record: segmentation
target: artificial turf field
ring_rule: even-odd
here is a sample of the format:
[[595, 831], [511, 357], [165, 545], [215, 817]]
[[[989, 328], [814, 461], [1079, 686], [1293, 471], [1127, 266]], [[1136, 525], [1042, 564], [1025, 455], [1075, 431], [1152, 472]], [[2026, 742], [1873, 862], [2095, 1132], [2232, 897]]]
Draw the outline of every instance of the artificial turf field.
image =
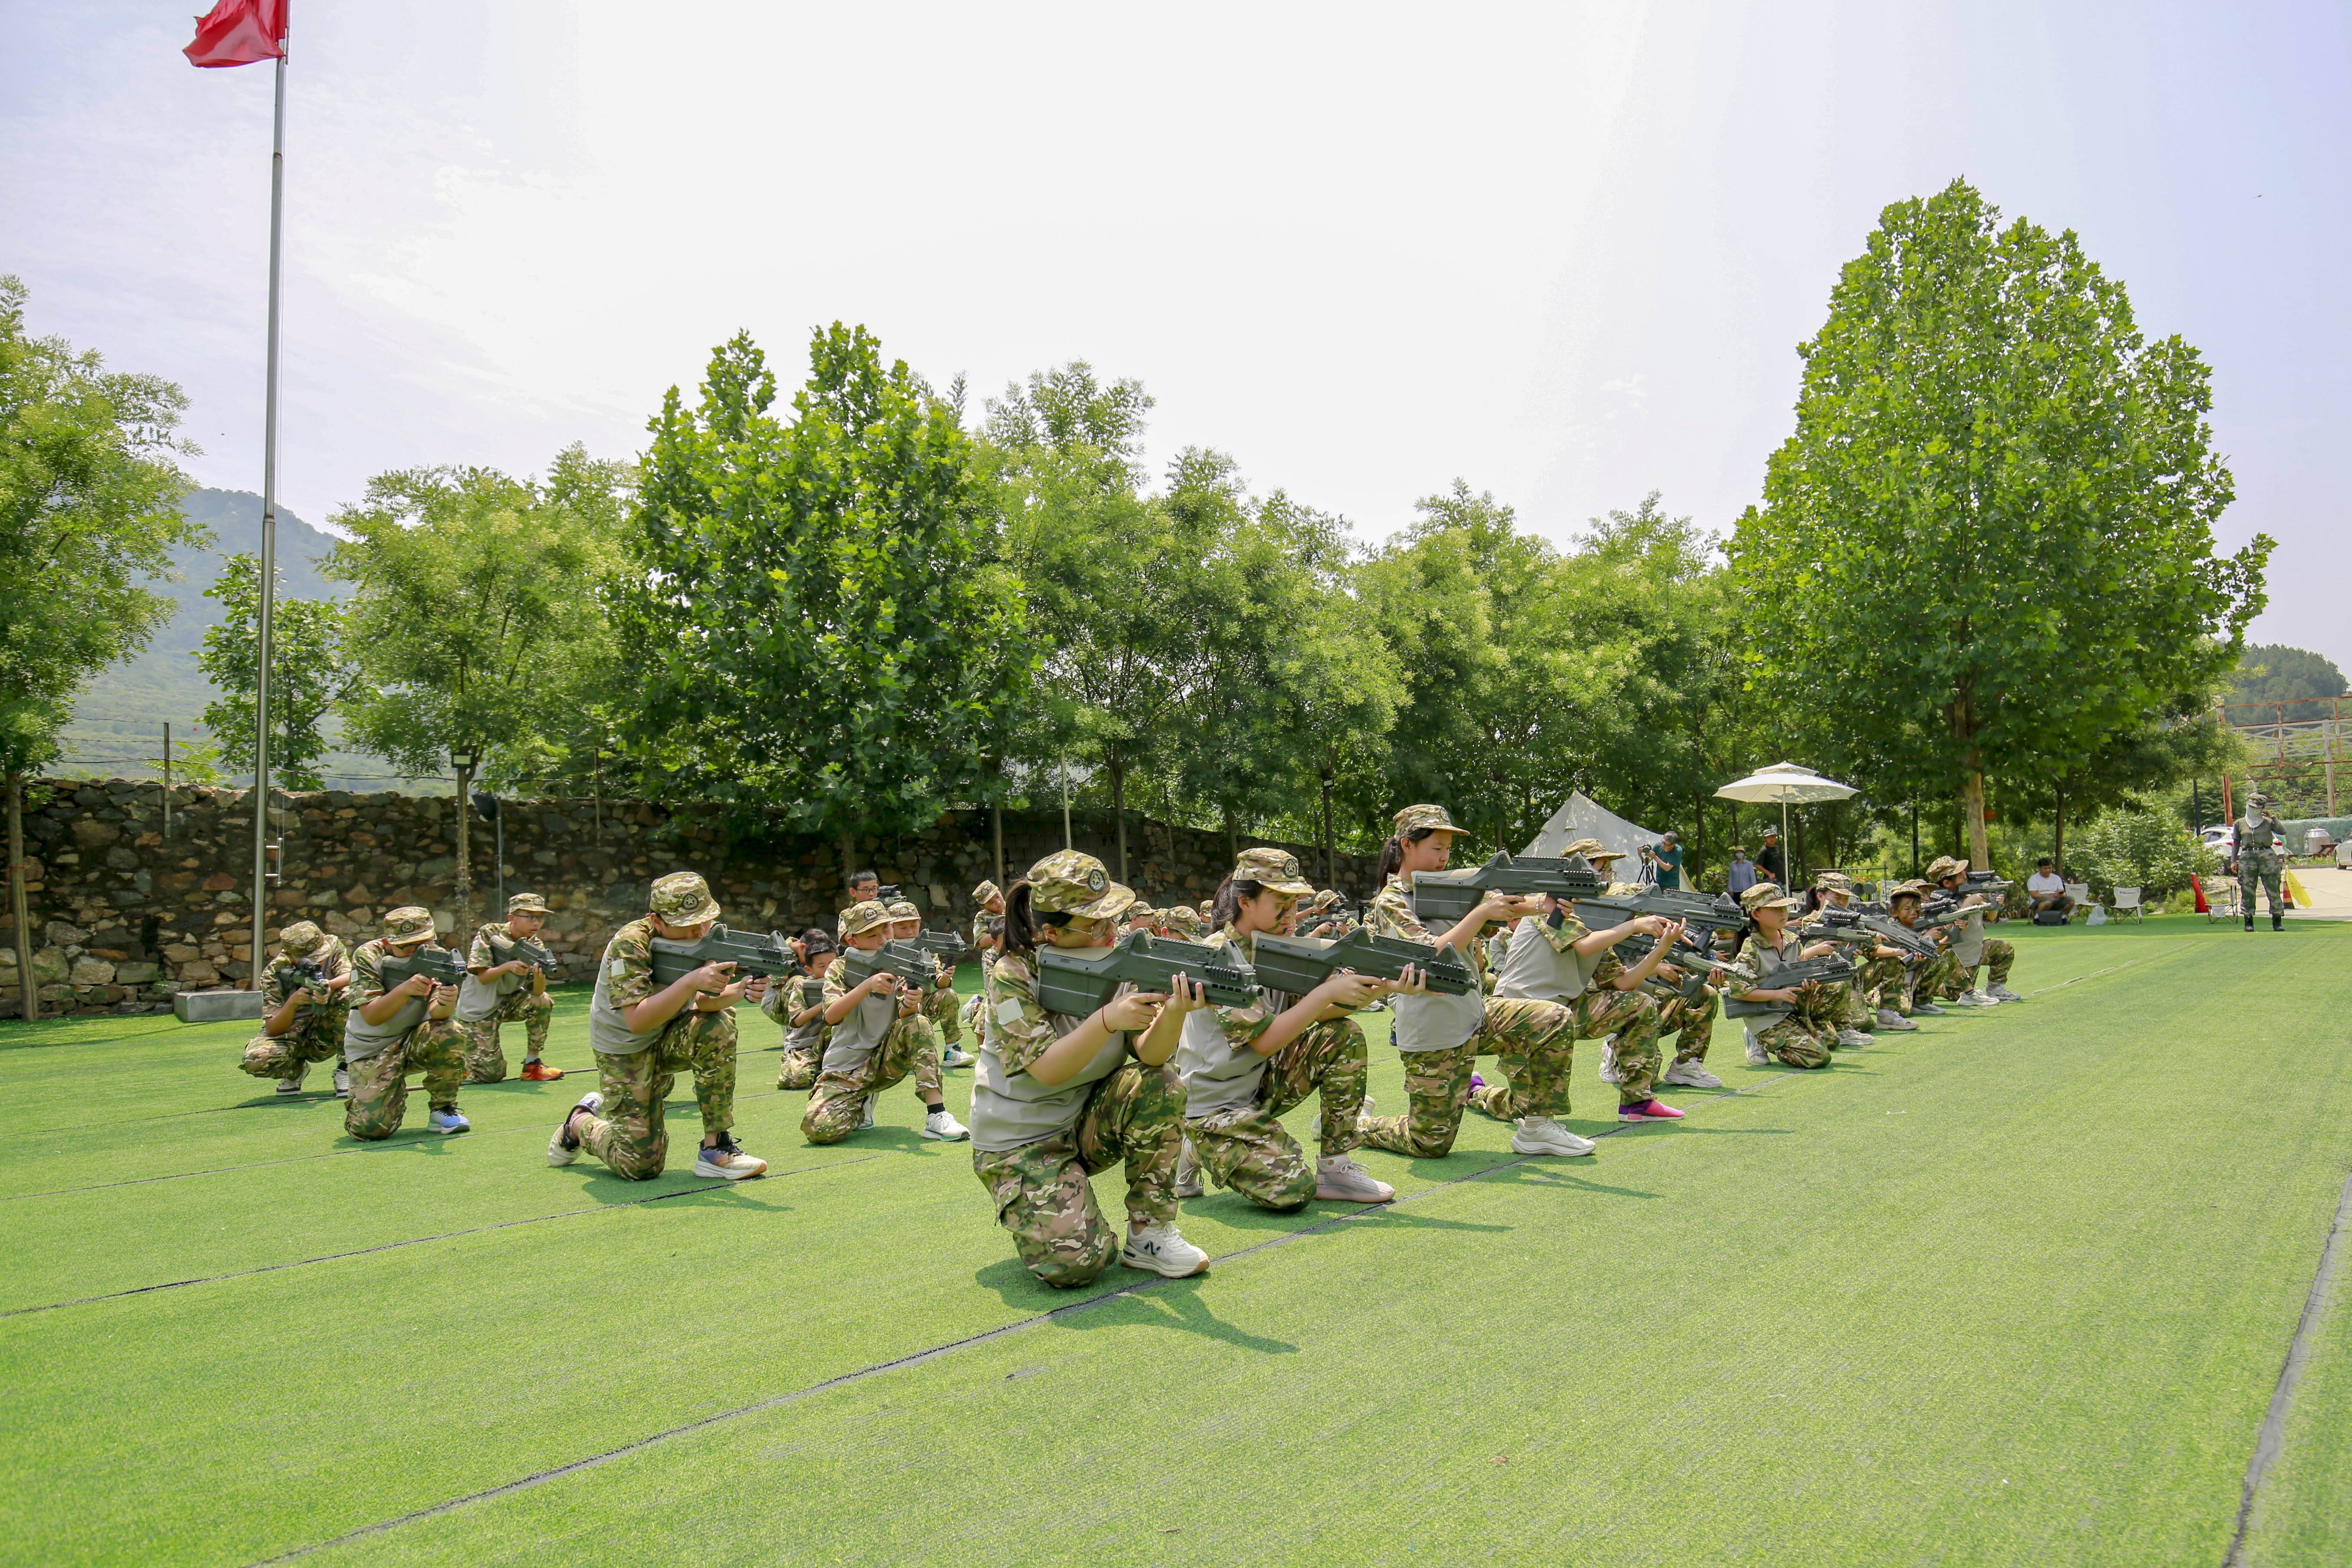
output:
[[[802, 1093], [773, 1093], [774, 1028], [748, 1011], [737, 1134], [772, 1173], [731, 1187], [692, 1178], [693, 1101], [672, 1100], [674, 1173], [648, 1184], [543, 1163], [549, 1130], [592, 1076], [467, 1089], [472, 1134], [354, 1144], [324, 1094], [283, 1102], [232, 1067], [251, 1026], [89, 1019], [0, 1029], [0, 1562], [856, 1563], [2214, 1563], [2326, 1564], [2352, 1561], [2352, 1311], [2314, 1287], [2352, 1166], [2352, 926], [2249, 935], [2179, 918], [2136, 929], [2017, 931], [2019, 1005], [1930, 1021], [1810, 1075], [1743, 1066], [1736, 1026], [1719, 1024], [1711, 1060], [1727, 1091], [1675, 1093], [1686, 1121], [1618, 1130], [1592, 1043], [1580, 1048], [1573, 1127], [1608, 1135], [1592, 1160], [1515, 1160], [1504, 1127], [1472, 1115], [1448, 1160], [1360, 1156], [1402, 1201], [1274, 1216], [1220, 1192], [1185, 1205], [1183, 1230], [1219, 1261], [1183, 1282], [1115, 1269], [1075, 1298], [1034, 1285], [997, 1230], [963, 1146], [923, 1142], [909, 1086], [884, 1097], [877, 1128], [828, 1150], [801, 1142]], [[2301, 1321], [2305, 1358], [2242, 1533], [2241, 1494]], [[584, 992], [562, 994], [550, 1059], [585, 1068]], [[1399, 1061], [1374, 1016], [1373, 1092], [1401, 1109]]]

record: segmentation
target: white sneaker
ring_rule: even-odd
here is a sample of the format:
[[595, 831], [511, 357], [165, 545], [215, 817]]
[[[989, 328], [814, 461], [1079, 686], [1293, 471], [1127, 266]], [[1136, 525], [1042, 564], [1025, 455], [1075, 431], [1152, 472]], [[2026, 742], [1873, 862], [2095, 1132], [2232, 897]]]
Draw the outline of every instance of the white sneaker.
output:
[[333, 1077], [334, 1094], [337, 1099], [348, 1100], [350, 1093], [350, 1079], [348, 1070], [339, 1067], [334, 1070]]
[[2014, 992], [2004, 984], [1996, 984], [1988, 988], [1986, 994], [2000, 1002], [2022, 1002], [2025, 997]]
[[941, 1058], [941, 1068], [960, 1068], [972, 1066], [977, 1058], [958, 1046], [949, 1046], [944, 1050]]
[[1196, 1149], [1190, 1138], [1186, 1136], [1181, 1142], [1175, 1180], [1175, 1192], [1179, 1198], [1193, 1198], [1202, 1196], [1205, 1191]]
[[940, 1141], [960, 1141], [969, 1137], [969, 1130], [943, 1107], [927, 1113], [921, 1134], [924, 1139]]
[[591, 1091], [583, 1096], [560, 1123], [550, 1140], [547, 1152], [548, 1163], [554, 1167], [567, 1166], [577, 1159], [582, 1147], [576, 1142], [566, 1142], [566, 1134], [572, 1125], [572, 1117], [583, 1109], [593, 1115], [601, 1110], [602, 1097], [600, 1092]]
[[695, 1175], [707, 1179], [739, 1180], [754, 1178], [764, 1174], [768, 1167], [765, 1161], [747, 1153], [735, 1144], [730, 1131], [721, 1132], [719, 1144], [699, 1148], [694, 1170]]
[[1592, 1155], [1596, 1146], [1592, 1142], [1575, 1134], [1549, 1118], [1531, 1117], [1519, 1120], [1509, 1144], [1514, 1152], [1524, 1155], [1577, 1157]]
[[1745, 1059], [1748, 1066], [1760, 1068], [1769, 1065], [1769, 1058], [1764, 1047], [1751, 1037], [1745, 1044]]
[[1964, 994], [1960, 1000], [1968, 1005], [1982, 1008], [1993, 1007], [2000, 1005], [1999, 1000], [1980, 989]]
[[1917, 1025], [1893, 1008], [1879, 1008], [1875, 1016], [1877, 1025], [1880, 1028], [1898, 1032], [1912, 1031], [1917, 1029]]
[[1160, 1221], [1129, 1237], [1122, 1249], [1119, 1261], [1129, 1268], [1154, 1272], [1169, 1278], [1187, 1278], [1205, 1271], [1211, 1260], [1205, 1252], [1183, 1239], [1172, 1223]]
[[1365, 1203], [1385, 1203], [1393, 1199], [1396, 1194], [1392, 1186], [1373, 1177], [1350, 1157], [1341, 1155], [1320, 1158], [1318, 1164], [1317, 1199]]
[[1867, 1047], [1873, 1043], [1869, 1035], [1850, 1026], [1843, 1026], [1837, 1031], [1837, 1043], [1850, 1048]]
[[289, 1079], [280, 1079], [277, 1085], [275, 1092], [281, 1096], [297, 1096], [302, 1091], [303, 1082], [301, 1078]]
[[1674, 1063], [1662, 1077], [1660, 1081], [1667, 1084], [1703, 1089], [1717, 1089], [1722, 1087], [1722, 1080], [1704, 1068], [1702, 1063], [1695, 1059]]

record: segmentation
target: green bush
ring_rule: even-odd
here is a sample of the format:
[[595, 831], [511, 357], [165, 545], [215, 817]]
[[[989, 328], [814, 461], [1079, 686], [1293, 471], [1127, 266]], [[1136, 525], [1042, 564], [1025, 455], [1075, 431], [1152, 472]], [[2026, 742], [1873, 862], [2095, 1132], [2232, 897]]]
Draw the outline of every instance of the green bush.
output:
[[2210, 876], [2220, 868], [2219, 857], [2180, 824], [2177, 815], [2142, 800], [2101, 813], [2068, 847], [2072, 870], [2090, 882], [2095, 899], [2109, 901], [2116, 886], [2139, 886], [2150, 905], [2187, 888], [2191, 875]]

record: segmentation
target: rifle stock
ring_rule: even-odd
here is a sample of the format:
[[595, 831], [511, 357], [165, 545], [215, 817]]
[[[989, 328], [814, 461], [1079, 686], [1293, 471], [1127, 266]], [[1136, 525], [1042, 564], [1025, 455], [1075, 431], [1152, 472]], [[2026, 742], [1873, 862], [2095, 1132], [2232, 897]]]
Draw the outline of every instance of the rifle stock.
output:
[[716, 962], [733, 963], [737, 967], [737, 977], [754, 976], [774, 978], [800, 973], [803, 969], [781, 934], [736, 931], [720, 924], [692, 943], [656, 937], [651, 942], [653, 977], [656, 985], [667, 986], [703, 965]]
[[1452, 950], [1399, 938], [1381, 936], [1361, 927], [1341, 938], [1329, 940], [1265, 933], [1257, 937], [1251, 963], [1262, 984], [1293, 995], [1305, 995], [1336, 970], [1346, 969], [1375, 979], [1396, 980], [1408, 965], [1423, 973], [1430, 991], [1451, 995], [1466, 995], [1479, 984], [1471, 968]]
[[1257, 976], [1229, 950], [1135, 931], [1108, 949], [1072, 950], [1044, 945], [1036, 950], [1038, 1002], [1048, 1011], [1076, 1016], [1087, 1016], [1111, 999], [1121, 984], [1131, 984], [1143, 992], [1166, 993], [1177, 973], [1202, 984], [1211, 1004], [1223, 1006], [1245, 1006], [1257, 997]]

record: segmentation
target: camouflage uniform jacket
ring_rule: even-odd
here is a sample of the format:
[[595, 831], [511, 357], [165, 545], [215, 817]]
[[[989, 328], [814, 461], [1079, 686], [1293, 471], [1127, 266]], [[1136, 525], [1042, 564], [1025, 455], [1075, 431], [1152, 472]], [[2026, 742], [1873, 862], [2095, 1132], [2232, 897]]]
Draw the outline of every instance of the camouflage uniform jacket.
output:
[[1129, 1058], [1133, 1037], [1125, 1033], [1110, 1033], [1097, 1056], [1059, 1085], [1045, 1086], [1029, 1076], [1028, 1068], [1067, 1032], [1080, 1026], [1086, 1019], [1048, 1013], [1038, 1000], [1032, 963], [1007, 954], [987, 963], [983, 979], [988, 1021], [976, 1069], [969, 1120], [975, 1150], [1003, 1152], [1067, 1132], [1077, 1124], [1092, 1085], [1114, 1072]]
[[[1443, 932], [1432, 932], [1412, 909], [1410, 890], [1400, 877], [1392, 877], [1365, 908], [1362, 925], [1376, 935], [1396, 937], [1435, 946]], [[1485, 943], [1472, 942], [1465, 950], [1457, 950], [1457, 955], [1482, 976], [1486, 965]]]
[[[274, 1016], [291, 994], [305, 987], [295, 959], [281, 953], [265, 969], [262, 986], [264, 1016]], [[329, 977], [354, 974], [351, 952], [340, 939], [329, 934], [319, 947], [303, 958]], [[339, 1030], [351, 1002], [348, 990], [342, 996], [298, 1014], [298, 1026], [315, 1021], [322, 1023], [331, 1022]]]
[[1767, 945], [1760, 932], [1751, 932], [1730, 973], [1726, 976], [1725, 992], [1727, 1000], [1743, 1000], [1754, 990], [1777, 988], [1769, 976], [1781, 966], [1797, 962], [1803, 944], [1796, 931], [1784, 928], [1781, 943], [1776, 948]]

